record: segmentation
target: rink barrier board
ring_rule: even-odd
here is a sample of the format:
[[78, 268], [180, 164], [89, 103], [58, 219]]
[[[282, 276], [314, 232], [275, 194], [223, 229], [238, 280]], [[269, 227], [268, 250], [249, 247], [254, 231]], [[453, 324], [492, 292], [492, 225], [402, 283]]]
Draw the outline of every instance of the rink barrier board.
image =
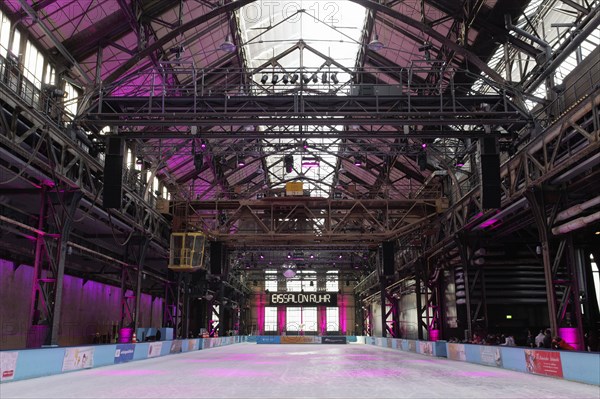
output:
[[[213, 348], [239, 343], [246, 342], [246, 337], [232, 336], [230, 337], [188, 339], [167, 341], [147, 342], [132, 344], [114, 344], [92, 345], [77, 347], [52, 347], [33, 349], [0, 351], [0, 363], [3, 367], [0, 371], [0, 383], [34, 378], [122, 363], [164, 356], [173, 354]], [[125, 350], [133, 348], [133, 355], [128, 354], [126, 360], [117, 357], [119, 347]], [[84, 364], [80, 359], [83, 352], [87, 355], [92, 354], [92, 359]], [[15, 359], [14, 365], [5, 360], [10, 357]], [[153, 355], [149, 356], [150, 347], [156, 350]]]
[[[445, 341], [424, 341], [375, 337], [350, 336], [346, 337], [347, 343], [365, 344], [449, 359], [523, 372], [551, 376], [600, 386], [600, 353], [545, 350], [532, 350], [528, 348], [446, 343]], [[235, 336], [234, 337], [204, 338], [169, 341], [149, 342], [134, 344], [121, 344], [93, 345], [80, 347], [48, 348], [7, 351], [0, 351], [1, 363], [4, 368], [0, 374], [13, 374], [8, 378], [2, 378], [2, 382], [27, 379], [79, 370], [85, 368], [94, 368], [117, 363], [115, 354], [118, 347], [127, 349], [133, 346], [134, 352], [131, 359], [120, 362], [148, 359], [150, 348], [156, 349], [157, 357], [172, 354], [171, 350], [181, 350], [177, 353], [211, 348], [244, 342], [270, 344], [281, 344], [281, 336]], [[93, 351], [93, 361], [84, 365], [68, 359], [77, 359], [78, 352], [89, 354]], [[13, 366], [4, 361], [11, 353], [16, 360]], [[315, 336], [314, 343], [320, 338]]]

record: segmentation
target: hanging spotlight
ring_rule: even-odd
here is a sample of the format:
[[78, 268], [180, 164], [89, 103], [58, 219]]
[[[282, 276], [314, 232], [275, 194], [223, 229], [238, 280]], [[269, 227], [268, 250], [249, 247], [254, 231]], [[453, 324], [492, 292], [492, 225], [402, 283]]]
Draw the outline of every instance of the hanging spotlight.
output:
[[291, 259], [292, 256], [290, 252], [288, 252], [287, 257], [289, 259]]
[[354, 165], [358, 167], [364, 166], [363, 165], [363, 161], [361, 157], [360, 156], [356, 156], [354, 160]]
[[237, 163], [238, 167], [244, 167], [246, 164], [244, 160], [245, 159], [239, 158]]
[[313, 83], [317, 83], [318, 82], [318, 78], [316, 73], [314, 73], [311, 78], [312, 78]]
[[273, 74], [271, 82], [273, 85], [277, 84], [278, 80], [279, 82], [279, 78], [278, 74]]
[[296, 84], [297, 80], [298, 82], [299, 76], [298, 74], [297, 74], [293, 74], [290, 81], [291, 84]]
[[219, 47], [221, 51], [228, 52], [233, 52], [236, 50], [236, 46], [232, 41], [231, 35], [229, 33], [226, 37], [225, 41]]
[[384, 45], [379, 39], [378, 34], [375, 34], [375, 36], [373, 40], [369, 43], [367, 47], [371, 50], [373, 51], [377, 51], [381, 50], [384, 46]]
[[312, 288], [314, 286], [314, 282], [312, 281], [311, 280], [309, 284]]
[[304, 84], [308, 84], [310, 80], [310, 77], [306, 76], [308, 75], [302, 74], [302, 79]]
[[289, 80], [288, 74], [284, 74], [282, 80], [284, 84], [288, 84]]
[[328, 83], [327, 74], [324, 72], [323, 72], [321, 77], [321, 81], [323, 84], [327, 84]]
[[334, 84], [338, 84], [339, 82], [339, 81], [337, 77], [337, 72], [331, 74], [331, 79]]
[[262, 79], [261, 77], [261, 82], [262, 84], [266, 84], [266, 83], [268, 80], [268, 76], [267, 74], [263, 74]]

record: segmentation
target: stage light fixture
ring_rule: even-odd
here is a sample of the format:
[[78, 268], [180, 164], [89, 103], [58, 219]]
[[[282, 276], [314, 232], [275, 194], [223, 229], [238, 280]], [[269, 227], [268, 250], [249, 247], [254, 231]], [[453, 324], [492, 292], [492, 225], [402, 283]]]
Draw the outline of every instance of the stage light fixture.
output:
[[296, 84], [299, 78], [299, 75], [297, 74], [293, 74], [291, 77], [290, 83], [292, 84]]
[[261, 82], [262, 84], [266, 84], [266, 83], [268, 80], [268, 76], [267, 74], [263, 74], [262, 79], [261, 77]]
[[318, 82], [318, 78], [316, 73], [315, 73], [312, 75], [312, 79], [313, 83], [317, 83]]
[[284, 165], [286, 173], [292, 173], [294, 164], [294, 159], [292, 155], [288, 155], [284, 156]]
[[321, 78], [321, 80], [323, 84], [327, 84], [328, 82], [327, 73], [323, 72]]
[[282, 81], [284, 84], [288, 84], [289, 80], [289, 78], [288, 74], [284, 74], [282, 80]]
[[279, 78], [278, 74], [273, 74], [271, 82], [273, 85], [277, 84], [278, 80], [279, 82]]
[[193, 156], [193, 161], [194, 167], [197, 172], [200, 172], [202, 168], [203, 164], [203, 157], [202, 153], [195, 153]]
[[233, 42], [230, 34], [229, 33], [226, 37], [225, 41], [221, 44], [219, 48], [221, 51], [228, 52], [233, 52], [236, 50], [236, 46]]
[[302, 80], [304, 84], [308, 84], [310, 81], [310, 77], [304, 74], [302, 76]]
[[371, 50], [373, 51], [377, 51], [381, 50], [384, 46], [384, 45], [379, 39], [378, 34], [375, 34], [375, 36], [373, 40], [369, 43], [367, 47]]
[[337, 72], [331, 74], [331, 79], [334, 84], [338, 84], [339, 82], [339, 81], [337, 77]]

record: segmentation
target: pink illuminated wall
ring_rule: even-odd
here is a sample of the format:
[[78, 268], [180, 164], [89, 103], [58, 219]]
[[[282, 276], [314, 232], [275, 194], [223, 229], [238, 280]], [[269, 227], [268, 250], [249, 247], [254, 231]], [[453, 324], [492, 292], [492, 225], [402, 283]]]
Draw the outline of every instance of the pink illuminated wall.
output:
[[[95, 333], [105, 334], [109, 333], [113, 324], [119, 321], [121, 309], [121, 297], [120, 288], [65, 275], [64, 279], [59, 344], [63, 346], [91, 344]], [[33, 275], [33, 267], [25, 265], [20, 266], [15, 270], [11, 261], [0, 260], [0, 311], [2, 315], [2, 326], [0, 348], [5, 349], [25, 348], [27, 336], [30, 324], [29, 316]], [[140, 326], [159, 327], [162, 323], [162, 299], [158, 298], [153, 301], [149, 295], [143, 294], [140, 305]]]

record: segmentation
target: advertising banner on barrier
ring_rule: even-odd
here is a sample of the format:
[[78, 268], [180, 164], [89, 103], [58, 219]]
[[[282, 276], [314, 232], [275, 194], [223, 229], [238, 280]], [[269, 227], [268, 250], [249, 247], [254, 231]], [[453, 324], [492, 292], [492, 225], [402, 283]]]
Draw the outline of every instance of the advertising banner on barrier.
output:
[[412, 340], [407, 340], [408, 346], [407, 350], [410, 352], [415, 352], [416, 354], [416, 341]]
[[13, 379], [15, 373], [17, 360], [18, 358], [19, 352], [0, 352], [0, 381], [8, 381]]
[[316, 342], [318, 341], [315, 339], [320, 337], [306, 336], [282, 336], [280, 339], [280, 343], [283, 344], [307, 344], [320, 343], [320, 341]]
[[195, 339], [191, 339], [187, 341], [187, 351], [192, 351], [198, 349], [197, 346], [197, 340]]
[[540, 350], [534, 350], [528, 349], [524, 351], [526, 366], [526, 370], [531, 373], [558, 377], [562, 378], [563, 376], [562, 364], [559, 352], [555, 352]]
[[321, 338], [321, 343], [324, 344], [347, 344], [347, 340], [345, 336], [324, 336], [322, 337]]
[[448, 346], [448, 358], [453, 360], [462, 361], [466, 361], [465, 345], [461, 344], [449, 343]]
[[256, 339], [257, 344], [279, 344], [280, 342], [280, 336], [257, 336]]
[[135, 344], [117, 344], [115, 352], [114, 361], [115, 364], [128, 362], [132, 360], [134, 356]]
[[432, 342], [426, 341], [418, 341], [419, 347], [419, 353], [424, 355], [433, 356], [433, 347]]
[[502, 363], [501, 352], [499, 347], [487, 346], [481, 346], [480, 349], [481, 360], [482, 364], [491, 366], [502, 367]]
[[171, 342], [170, 353], [172, 354], [177, 353], [181, 353], [182, 351], [182, 340], [175, 340]]
[[153, 342], [149, 343], [147, 356], [148, 358], [160, 356], [162, 350], [162, 346], [163, 342], [162, 341], [160, 342]]
[[63, 360], [62, 371], [68, 371], [93, 367], [94, 347], [80, 347], [78, 348], [65, 348], [65, 354]]

